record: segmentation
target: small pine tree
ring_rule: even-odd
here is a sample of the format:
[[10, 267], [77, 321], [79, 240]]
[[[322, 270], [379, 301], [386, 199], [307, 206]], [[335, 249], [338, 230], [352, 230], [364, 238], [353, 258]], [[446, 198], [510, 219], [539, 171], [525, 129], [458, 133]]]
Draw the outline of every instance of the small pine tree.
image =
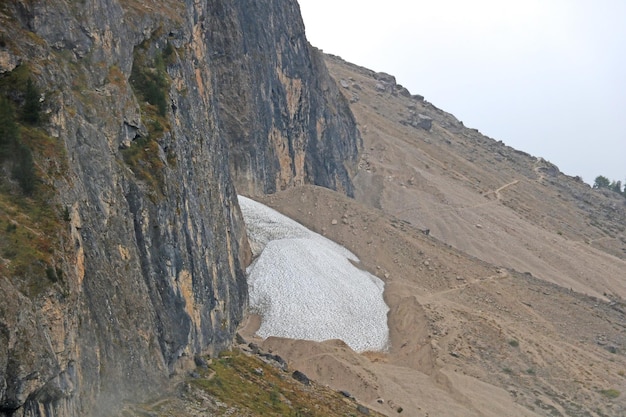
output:
[[606, 177], [602, 176], [598, 176], [595, 180], [593, 187], [593, 188], [597, 189], [604, 188], [609, 188], [611, 183], [610, 184], [610, 180]]
[[29, 78], [26, 85], [25, 98], [24, 104], [22, 110], [22, 119], [27, 123], [33, 125], [37, 125], [40, 121], [40, 113], [41, 111], [40, 94], [38, 89], [31, 79]]
[[18, 128], [15, 122], [15, 117], [12, 106], [8, 99], [0, 95], [0, 160], [6, 159], [10, 155], [10, 151], [16, 144], [18, 137]]
[[623, 192], [622, 191], [622, 186], [621, 181], [612, 181], [609, 187], [612, 191], [619, 193]]

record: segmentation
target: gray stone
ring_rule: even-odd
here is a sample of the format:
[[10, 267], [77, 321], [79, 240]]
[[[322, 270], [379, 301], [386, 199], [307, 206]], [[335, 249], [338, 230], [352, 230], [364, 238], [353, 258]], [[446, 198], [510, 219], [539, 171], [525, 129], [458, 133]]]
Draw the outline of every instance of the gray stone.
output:
[[365, 415], [370, 415], [370, 409], [364, 406], [359, 404], [358, 406], [357, 404], [357, 411], [362, 414]]
[[375, 84], [375, 89], [379, 91], [383, 92], [387, 90], [387, 85], [385, 83], [379, 82]]
[[425, 130], [430, 131], [432, 127], [432, 125], [433, 119], [428, 116], [421, 114], [417, 114], [416, 118], [412, 124], [415, 127], [419, 127]]
[[400, 85], [396, 85], [394, 89], [395, 92], [400, 95], [404, 97], [411, 97], [410, 91], [406, 88]]
[[297, 370], [292, 373], [292, 378], [293, 378], [298, 381], [305, 385], [310, 385], [310, 381], [308, 377], [303, 373], [300, 371]]
[[396, 85], [396, 79], [394, 76], [384, 72], [379, 72], [374, 74], [374, 79], [375, 79], [389, 85]]
[[347, 398], [354, 399], [353, 395], [349, 392], [344, 390], [339, 391], [343, 396]]

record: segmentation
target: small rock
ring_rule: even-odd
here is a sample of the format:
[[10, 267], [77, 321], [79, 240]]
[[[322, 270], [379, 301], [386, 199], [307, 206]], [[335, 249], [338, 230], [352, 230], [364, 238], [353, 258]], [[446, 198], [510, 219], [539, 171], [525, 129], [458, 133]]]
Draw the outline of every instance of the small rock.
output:
[[337, 219], [332, 219], [331, 224], [333, 225], [337, 225], [338, 223]]
[[257, 345], [253, 343], [249, 343], [248, 347], [251, 349], [252, 353], [257, 354], [259, 354], [260, 350], [260, 347]]
[[395, 89], [399, 95], [403, 96], [404, 97], [411, 97], [411, 95], [410, 91], [406, 88], [400, 85], [396, 85]]
[[459, 358], [460, 357], [459, 353], [455, 351], [451, 351], [450, 354], [452, 356], [456, 358]]
[[432, 127], [432, 124], [433, 120], [431, 117], [421, 114], [417, 114], [417, 116], [415, 120], [410, 124], [415, 127], [419, 127], [425, 130], [430, 131]]
[[385, 91], [386, 89], [386, 88], [385, 84], [381, 83], [376, 83], [375, 86], [376, 89], [380, 91]]
[[349, 88], [350, 85], [349, 85], [348, 81], [347, 81], [343, 79], [340, 80], [340, 85], [344, 88]]
[[244, 345], [248, 343], [247, 342], [243, 336], [238, 332], [237, 331], [235, 339], [236, 343], [240, 345]]
[[358, 405], [357, 407], [357, 411], [364, 415], [370, 415], [370, 409], [362, 405]]
[[288, 366], [286, 361], [280, 356], [275, 354], [267, 353], [262, 353], [264, 354], [260, 354], [260, 356], [269, 360], [277, 364], [279, 368], [285, 371], [287, 370]]
[[484, 227], [480, 224], [476, 224], [475, 227], [481, 229]]
[[258, 375], [263, 376], [264, 374], [264, 372], [262, 368], [258, 368], [254, 369], [254, 372]]
[[195, 356], [194, 358], [194, 362], [196, 366], [201, 368], [204, 369], [208, 369], [208, 364], [206, 360], [203, 357], [199, 356]]
[[382, 82], [394, 85], [396, 84], [396, 79], [394, 76], [384, 72], [379, 72], [374, 74], [374, 78]]
[[305, 385], [310, 385], [310, 380], [305, 374], [300, 371], [297, 370], [292, 373], [292, 378], [293, 378], [298, 381]]
[[375, 401], [380, 404], [384, 404], [384, 399], [380, 398], [379, 398]]
[[340, 390], [342, 391], [339, 391], [343, 396], [347, 398], [354, 399], [354, 398], [350, 392], [344, 390]]

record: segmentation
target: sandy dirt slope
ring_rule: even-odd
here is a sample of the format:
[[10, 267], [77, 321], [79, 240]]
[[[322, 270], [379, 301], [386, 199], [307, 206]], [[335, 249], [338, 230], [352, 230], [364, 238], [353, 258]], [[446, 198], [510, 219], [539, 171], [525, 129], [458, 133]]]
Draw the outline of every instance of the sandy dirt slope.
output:
[[[364, 69], [329, 56], [326, 61], [355, 115], [364, 140], [359, 166], [354, 168], [355, 200], [317, 187], [302, 187], [259, 198], [266, 204], [347, 247], [361, 259], [361, 266], [384, 280], [391, 342], [388, 352], [357, 355], [339, 341], [317, 343], [272, 338], [257, 342], [286, 358], [293, 367], [334, 388], [348, 390], [371, 407], [389, 415], [426, 416], [626, 416], [626, 312], [626, 200], [616, 194], [594, 190], [579, 179], [564, 175], [552, 163], [516, 150], [464, 126], [460, 121], [397, 85], [393, 77]], [[254, 318], [242, 332], [254, 340]]]
[[326, 189], [308, 186], [258, 198], [264, 203], [345, 246], [361, 259], [361, 266], [386, 281], [385, 299], [390, 308], [388, 318], [391, 342], [388, 352], [356, 354], [340, 341], [320, 343], [272, 338], [263, 341], [254, 338], [254, 318], [242, 331], [245, 337], [284, 357], [292, 368], [299, 369], [311, 377], [338, 390], [347, 390], [370, 407], [389, 415], [397, 415], [399, 407], [406, 416], [617, 416], [626, 414], [626, 355], [626, 318], [622, 304], [591, 297], [502, 266], [496, 266], [464, 253], [430, 236], [408, 222]]
[[[513, 149], [466, 127], [453, 116], [438, 109], [430, 103], [412, 97], [388, 75], [375, 73], [329, 56], [327, 63], [347, 99], [353, 102], [351, 106], [363, 135], [364, 145], [360, 164], [354, 176], [357, 200], [373, 206], [424, 229], [429, 229], [432, 235], [465, 252], [493, 264], [513, 268], [586, 294], [602, 297], [626, 298], [626, 199], [614, 193], [595, 191], [579, 180], [560, 173], [557, 167], [544, 160]], [[426, 117], [431, 120], [431, 127], [426, 129], [414, 123]]]

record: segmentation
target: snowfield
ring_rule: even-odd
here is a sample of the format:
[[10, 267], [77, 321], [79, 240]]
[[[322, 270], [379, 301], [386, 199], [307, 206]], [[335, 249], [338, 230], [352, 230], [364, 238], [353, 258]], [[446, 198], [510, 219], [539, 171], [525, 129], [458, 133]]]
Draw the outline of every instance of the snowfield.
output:
[[240, 195], [239, 201], [255, 260], [248, 268], [249, 299], [251, 311], [262, 316], [262, 322], [257, 334], [264, 338], [272, 336], [319, 341], [341, 339], [356, 352], [384, 350], [388, 343], [387, 313], [389, 309], [383, 299], [384, 283], [378, 278], [354, 266], [350, 261], [359, 262], [358, 258], [342, 246], [306, 228], [298, 223], [268, 207]]

